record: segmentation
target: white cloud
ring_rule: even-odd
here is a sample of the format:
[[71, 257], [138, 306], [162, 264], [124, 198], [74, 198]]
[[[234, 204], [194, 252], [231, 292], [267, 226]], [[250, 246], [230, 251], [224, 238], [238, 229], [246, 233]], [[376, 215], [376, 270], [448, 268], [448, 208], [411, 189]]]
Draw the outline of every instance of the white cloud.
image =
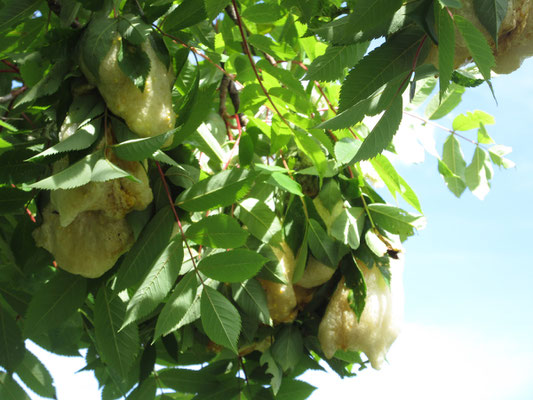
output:
[[356, 378], [340, 380], [333, 372], [328, 374], [314, 372], [304, 375], [305, 379], [319, 388], [310, 399], [313, 400], [339, 398], [383, 400], [398, 399], [421, 400], [507, 400], [533, 398], [533, 372], [531, 365], [533, 350], [525, 352], [517, 345], [503, 339], [487, 339], [486, 333], [478, 333], [462, 329], [454, 329], [408, 324], [391, 349], [388, 358], [390, 363], [380, 371], [368, 370], [361, 371]]

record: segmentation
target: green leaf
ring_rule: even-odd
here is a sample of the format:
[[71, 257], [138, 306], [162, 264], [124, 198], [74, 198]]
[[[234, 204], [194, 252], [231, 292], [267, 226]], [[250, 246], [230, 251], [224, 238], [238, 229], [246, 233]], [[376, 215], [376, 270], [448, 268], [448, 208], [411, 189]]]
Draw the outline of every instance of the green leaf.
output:
[[123, 170], [112, 163], [105, 158], [103, 149], [86, 156], [72, 165], [49, 177], [27, 186], [33, 188], [50, 190], [65, 189], [70, 189], [85, 185], [91, 181], [98, 182], [103, 182], [114, 179], [126, 177], [136, 180], [130, 173]]
[[196, 393], [211, 389], [220, 384], [216, 382], [216, 376], [208, 372], [201, 370], [197, 371], [195, 370], [175, 368], [158, 371], [158, 377], [166, 386], [179, 392], [180, 393]]
[[202, 219], [198, 222], [191, 225], [188, 229], [186, 233], [187, 238], [198, 244], [214, 248], [236, 248], [244, 245], [249, 235], [239, 224], [237, 220], [228, 215], [219, 214], [206, 217]]
[[490, 184], [488, 180], [486, 168], [489, 157], [488, 153], [483, 149], [477, 146], [470, 164], [465, 168], [465, 181], [468, 187], [473, 194], [480, 199], [483, 200], [490, 190]]
[[8, 374], [0, 371], [0, 398], [3, 400], [30, 400], [30, 397], [26, 393], [12, 377]]
[[139, 238], [123, 259], [118, 270], [115, 290], [120, 291], [139, 283], [142, 278], [146, 275], [150, 267], [153, 266], [169, 243], [175, 221], [170, 207], [168, 206], [161, 209], [151, 220], [143, 230]]
[[265, 243], [279, 243], [282, 237], [281, 226], [281, 222], [275, 213], [263, 202], [257, 199], [252, 198], [248, 198], [237, 203], [240, 205], [235, 211], [236, 216], [246, 227], [251, 234], [260, 240]]
[[504, 157], [512, 151], [511, 147], [500, 145], [493, 145], [489, 150], [489, 154], [493, 163], [501, 167], [508, 168], [513, 168], [515, 165], [515, 163], [508, 159]]
[[455, 14], [454, 21], [456, 26], [465, 41], [467, 47], [474, 61], [485, 80], [489, 81], [491, 77], [491, 68], [495, 66], [495, 59], [491, 49], [487, 41], [483, 35], [470, 21], [463, 17]]
[[349, 164], [353, 158], [354, 158], [361, 146], [362, 142], [356, 138], [350, 137], [346, 137], [337, 141], [334, 148], [336, 160], [341, 164]]
[[359, 43], [357, 44], [334, 46], [329, 46], [324, 55], [320, 56], [313, 60], [306, 74], [305, 79], [309, 80], [324, 81], [330, 82], [343, 78], [345, 69], [352, 67], [363, 57], [368, 47], [368, 43]]
[[366, 216], [364, 209], [359, 207], [351, 207], [342, 211], [340, 215], [336, 218], [331, 227], [331, 235], [338, 240], [355, 250], [359, 247], [362, 233]]
[[126, 400], [154, 400], [156, 395], [157, 389], [157, 384], [155, 378], [151, 377], [142, 382], [127, 396]]
[[476, 78], [476, 76], [465, 71], [455, 70], [452, 74], [452, 81], [457, 84], [466, 87], [475, 87], [479, 86], [484, 83], [484, 80]]
[[255, 174], [246, 169], [236, 169], [225, 170], [199, 182], [194, 185], [180, 194], [176, 200], [176, 205], [187, 211], [203, 211], [218, 207], [229, 206], [237, 201], [246, 195], [251, 187]]
[[419, 200], [412, 188], [407, 183], [397, 172], [391, 162], [383, 155], [378, 155], [371, 161], [372, 165], [395, 199], [397, 198], [398, 192], [406, 202], [420, 212], [422, 212]]
[[353, 13], [349, 15], [350, 27], [353, 32], [365, 31], [369, 31], [376, 27], [389, 22], [389, 21], [396, 11], [402, 6], [403, 2], [402, 0], [357, 0]]
[[399, 234], [402, 238], [413, 235], [415, 229], [419, 230], [425, 228], [426, 221], [424, 217], [420, 215], [414, 215], [396, 207], [387, 204], [375, 203], [368, 205], [368, 208], [376, 225], [381, 228], [393, 234]]
[[212, 20], [219, 15], [230, 2], [230, 0], [203, 0], [205, 8], [207, 11], [207, 16], [209, 20]]
[[318, 142], [311, 136], [306, 132], [298, 128], [294, 129], [294, 139], [299, 149], [312, 161], [314, 166], [317, 170], [320, 177], [324, 177], [326, 175], [327, 167], [327, 161], [326, 156], [323, 151]]
[[303, 353], [303, 339], [298, 327], [292, 324], [284, 324], [280, 330], [275, 336], [275, 340], [271, 347], [271, 353], [278, 365], [280, 365], [283, 371], [287, 371], [294, 368], [299, 362]]
[[56, 399], [56, 391], [54, 386], [52, 377], [47, 369], [35, 355], [29, 351], [26, 350], [23, 361], [16, 370], [17, 374], [27, 387], [40, 396], [48, 398]]
[[175, 237], [168, 245], [154, 262], [151, 268], [139, 287], [133, 295], [128, 303], [126, 312], [126, 316], [123, 327], [132, 322], [139, 320], [154, 310], [158, 304], [162, 302], [172, 288], [181, 270], [183, 259], [183, 244], [181, 238]]
[[367, 289], [366, 282], [362, 273], [354, 259], [351, 255], [347, 255], [341, 260], [340, 267], [342, 273], [345, 279], [345, 286], [349, 289], [347, 301], [350, 307], [357, 317], [358, 321], [359, 321], [363, 312], [366, 303]]
[[274, 3], [260, 3], [256, 4], [253, 4], [249, 6], [242, 12], [241, 16], [246, 19], [252, 22], [257, 23], [269, 23], [274, 22], [278, 20], [283, 17], [283, 12], [282, 8], [278, 5]]
[[[117, 54], [117, 58], [118, 64], [123, 73], [132, 81], [137, 88], [144, 92], [145, 88], [146, 80], [149, 74], [151, 67], [151, 62], [148, 56], [141, 46], [130, 43], [125, 39], [121, 41], [121, 45]], [[155, 88], [149, 88], [146, 90], [155, 90]]]
[[213, 279], [223, 282], [242, 282], [255, 276], [268, 259], [253, 251], [243, 248], [239, 248], [206, 256], [201, 259], [198, 265], [198, 269], [207, 276]]
[[478, 143], [483, 144], [493, 144], [495, 143], [488, 133], [483, 123], [481, 123], [478, 129], [477, 139]]
[[121, 159], [129, 161], [141, 161], [147, 158], [151, 158], [155, 152], [163, 146], [166, 142], [172, 138], [176, 130], [171, 130], [169, 132], [151, 137], [134, 139], [128, 140], [112, 146], [116, 155]]
[[17, 24], [21, 22], [30, 17], [33, 12], [37, 9], [41, 2], [41, 0], [6, 0], [2, 5], [0, 9], [0, 32], [2, 32], [8, 28]]
[[6, 370], [10, 372], [14, 371], [18, 367], [25, 357], [25, 351], [24, 342], [22, 338], [21, 331], [14, 318], [3, 307], [0, 303], [0, 365]]
[[156, 324], [154, 340], [175, 330], [187, 324], [192, 322], [200, 317], [200, 296], [202, 287], [195, 272], [191, 271], [182, 277], [178, 284], [175, 288], [167, 302], [161, 311]]
[[278, 43], [274, 41], [271, 37], [255, 34], [248, 36], [248, 43], [257, 49], [282, 60], [287, 59], [292, 59], [297, 56], [292, 47], [287, 43]]
[[321, 227], [320, 223], [313, 219], [309, 219], [308, 226], [308, 243], [311, 251], [315, 258], [328, 266], [335, 268], [345, 252], [346, 251], [341, 252], [338, 245], [332, 238], [328, 236], [324, 229]]
[[495, 123], [494, 117], [484, 112], [479, 110], [475, 110], [474, 112], [468, 112], [465, 114], [460, 114], [453, 120], [452, 127], [454, 131], [465, 131], [479, 128], [480, 124], [485, 125], [490, 125]]
[[6, 128], [8, 130], [14, 132], [18, 132], [18, 129], [14, 126], [2, 120], [0, 120], [0, 127]]
[[99, 290], [96, 296], [94, 312], [94, 333], [98, 352], [103, 362], [111, 368], [123, 378], [127, 377], [130, 369], [139, 351], [139, 342], [138, 327], [135, 325], [130, 325], [119, 331], [124, 321], [126, 310], [126, 305], [118, 295], [114, 295], [104, 284]]
[[165, 18], [163, 27], [164, 31], [168, 33], [177, 32], [185, 28], [196, 24], [204, 20], [207, 16], [206, 10], [203, 1], [193, 0], [185, 0], [169, 14]]
[[304, 400], [308, 398], [313, 392], [317, 388], [306, 382], [294, 379], [284, 378], [281, 383], [279, 390], [276, 396], [276, 400]]
[[502, 21], [503, 21], [507, 13], [508, 7], [508, 0], [474, 0], [473, 3], [476, 15], [481, 23], [487, 30], [496, 44], [496, 49], [498, 46], [498, 35]]
[[402, 117], [402, 99], [399, 95], [386, 111], [369, 134], [364, 140], [352, 163], [358, 162], [363, 160], [367, 160], [376, 156], [382, 152], [390, 143], [400, 124]]
[[226, 297], [211, 287], [205, 286], [202, 293], [201, 300], [201, 317], [202, 325], [208, 337], [214, 342], [229, 349], [238, 354], [237, 344], [241, 328], [241, 319], [237, 310]]
[[30, 161], [38, 160], [42, 158], [64, 152], [86, 149], [92, 145], [100, 135], [101, 131], [101, 121], [93, 121], [79, 128], [75, 133], [51, 147], [36, 155], [27, 160]]
[[44, 96], [53, 94], [57, 92], [65, 77], [70, 67], [70, 63], [68, 60], [58, 59], [54, 64], [46, 76], [41, 79], [37, 84], [27, 91], [21, 96], [18, 97], [14, 104], [15, 108], [27, 103], [32, 102], [37, 99]]
[[120, 17], [118, 24], [118, 29], [123, 39], [125, 39], [132, 44], [139, 45], [143, 43], [150, 35], [152, 31], [151, 27], [142, 20], [140, 16], [136, 15], [129, 14], [125, 14]]
[[456, 138], [452, 133], [448, 137], [443, 146], [442, 163], [448, 168], [452, 175], [446, 173], [444, 168], [441, 167], [441, 163], [439, 163], [439, 171], [443, 176], [448, 187], [458, 198], [466, 188], [464, 181], [466, 163], [460, 147], [460, 144]]
[[303, 196], [301, 185], [299, 183], [292, 179], [284, 173], [278, 172], [273, 172], [270, 176], [266, 183], [272, 184], [290, 193], [294, 194], [298, 196]]
[[84, 33], [80, 42], [80, 55], [82, 64], [86, 66], [89, 72], [98, 80], [99, 78], [99, 68], [102, 61], [109, 51], [111, 47], [113, 40], [117, 40], [117, 19], [108, 18], [104, 15], [98, 13], [97, 16], [91, 20]]
[[443, 95], [436, 95], [430, 100], [425, 112], [426, 117], [431, 120], [439, 119], [450, 113], [454, 108], [458, 106], [462, 99], [462, 96], [465, 91], [465, 88], [456, 84], [450, 84]]
[[9, 187], [0, 187], [0, 215], [9, 214], [20, 212], [23, 212], [24, 208], [27, 202], [31, 200], [33, 196], [32, 192], [27, 192], [13, 187]]
[[462, 4], [460, 0], [438, 0], [440, 4], [444, 7], [456, 8], [458, 9], [462, 8]]
[[244, 282], [240, 282], [232, 284], [232, 291], [233, 297], [236, 302], [248, 316], [258, 319], [261, 323], [268, 325], [272, 324], [268, 307], [266, 294], [260, 283], [256, 279], [251, 279]]
[[29, 305], [25, 316], [24, 335], [26, 337], [33, 338], [51, 329], [61, 325], [65, 321], [81, 307], [85, 299], [86, 293], [86, 279], [80, 276], [70, 274], [66, 272], [58, 271], [55, 276], [38, 290], [33, 297]]
[[340, 95], [339, 112], [343, 111], [365, 99], [385, 84], [397, 77], [406, 77], [413, 70], [413, 61], [418, 53], [418, 62], [422, 63], [426, 56], [428, 47], [427, 43], [420, 49], [423, 36], [421, 32], [417, 30], [408, 30], [397, 34], [380, 46], [369, 53], [351, 70], [342, 86]]
[[450, 15], [448, 9], [444, 8], [439, 11], [438, 22], [438, 29], [439, 41], [438, 52], [439, 74], [439, 84], [440, 88], [439, 93], [441, 100], [449, 85], [454, 69], [455, 45], [455, 29]]

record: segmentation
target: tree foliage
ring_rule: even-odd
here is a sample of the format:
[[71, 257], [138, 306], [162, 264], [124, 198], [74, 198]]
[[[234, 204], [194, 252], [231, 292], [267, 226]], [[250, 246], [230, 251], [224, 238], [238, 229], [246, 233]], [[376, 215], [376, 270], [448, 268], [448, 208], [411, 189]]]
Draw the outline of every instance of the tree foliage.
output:
[[[94, 371], [105, 399], [205, 398], [306, 399], [315, 388], [297, 378], [308, 369], [322, 369], [321, 359], [341, 376], [353, 376], [370, 363], [365, 348], [343, 348], [327, 359], [318, 336], [319, 326], [338, 283], [347, 290], [350, 309], [361, 320], [367, 295], [364, 270], [376, 268], [387, 286], [393, 283], [402, 242], [425, 226], [419, 199], [390, 161], [396, 150], [394, 136], [410, 123], [431, 124], [451, 113], [467, 88], [490, 82], [499, 30], [507, 8], [507, 1], [473, 1], [482, 28], [460, 12], [460, 1], [324, 0], [119, 0], [4, 0], [0, 8], [0, 274], [0, 398], [27, 399], [15, 376], [38, 395], [54, 399], [55, 389], [46, 368], [24, 345], [27, 338], [53, 353], [72, 356], [87, 348], [85, 370]], [[495, 119], [478, 109], [455, 117], [441, 152], [429, 149], [448, 189], [458, 197], [467, 189], [481, 199], [488, 193], [494, 166], [510, 168], [509, 148], [496, 144], [486, 129]], [[117, 220], [124, 221], [127, 244], [119, 249], [108, 271], [93, 279], [68, 273], [54, 260], [62, 249], [74, 265], [107, 249], [108, 233]], [[67, 206], [98, 220], [101, 244], [88, 243], [95, 236], [84, 232], [76, 236], [57, 216]], [[48, 219], [57, 218], [54, 255], [34, 231]], [[144, 183], [153, 200], [147, 207], [132, 205], [138, 195], [131, 188]], [[462, 42], [474, 63], [457, 70], [457, 48]], [[382, 184], [395, 199], [402, 199], [406, 209], [388, 204], [375, 189]], [[118, 216], [109, 199], [120, 192], [128, 208]], [[465, 138], [476, 149], [469, 163], [461, 150]], [[155, 70], [169, 72], [170, 90], [166, 93]], [[114, 64], [117, 86], [105, 80]], [[145, 131], [130, 121], [145, 118]]]

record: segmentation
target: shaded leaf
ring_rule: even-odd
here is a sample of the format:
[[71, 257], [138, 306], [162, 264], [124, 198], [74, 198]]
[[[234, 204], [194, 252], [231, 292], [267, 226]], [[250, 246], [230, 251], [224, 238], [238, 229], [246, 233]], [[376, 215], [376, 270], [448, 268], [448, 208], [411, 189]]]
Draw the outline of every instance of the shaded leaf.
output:
[[165, 31], [169, 33], [178, 31], [202, 21], [207, 17], [206, 9], [203, 1], [193, 0], [184, 0], [169, 14], [165, 18], [163, 27]]
[[415, 215], [407, 212], [399, 208], [386, 204], [374, 203], [367, 206], [376, 225], [385, 230], [391, 233], [400, 235], [403, 238], [413, 235], [415, 229], [419, 230], [424, 228], [426, 223], [425, 218], [420, 215]]
[[35, 355], [29, 351], [26, 350], [23, 361], [16, 370], [17, 374], [27, 387], [40, 396], [43, 397], [55, 399], [56, 397], [56, 391], [54, 386], [52, 377], [47, 369]]
[[186, 233], [187, 238], [199, 244], [214, 248], [236, 248], [244, 245], [249, 234], [243, 229], [235, 219], [230, 216], [221, 214], [206, 217], [195, 223], [190, 226]]
[[38, 7], [42, 0], [7, 0], [2, 4], [2, 8], [0, 8], [0, 32], [1, 32], [10, 27], [23, 21], [24, 19], [29, 17]]
[[[123, 73], [132, 81], [137, 88], [144, 92], [145, 88], [146, 80], [149, 74], [151, 67], [151, 62], [148, 56], [141, 46], [130, 43], [126, 40], [122, 40], [121, 45], [117, 54], [117, 58], [118, 64]], [[156, 89], [151, 87], [146, 90], [154, 90]]]
[[304, 400], [308, 398], [316, 388], [310, 384], [306, 382], [294, 379], [284, 378], [281, 383], [279, 390], [276, 396], [276, 400]]
[[335, 46], [329, 46], [324, 55], [322, 55], [313, 60], [306, 74], [305, 79], [321, 81], [333, 81], [343, 77], [345, 69], [354, 66], [364, 55], [368, 47], [368, 43], [360, 43], [356, 44]]
[[299, 362], [303, 353], [303, 340], [299, 329], [294, 324], [285, 324], [275, 336], [275, 340], [271, 347], [271, 353], [278, 365], [280, 365], [283, 371], [287, 371], [294, 368]]
[[227, 348], [232, 350], [234, 353], [238, 353], [237, 344], [241, 328], [241, 319], [237, 310], [225, 296], [210, 287], [206, 286], [203, 290], [201, 298], [201, 317], [202, 325], [208, 337], [214, 342]]
[[0, 187], [0, 215], [21, 212], [23, 212], [25, 206], [27, 202], [31, 200], [33, 196], [32, 192], [23, 191], [17, 188], [11, 187]]
[[240, 282], [232, 284], [232, 288], [233, 298], [248, 316], [256, 318], [262, 323], [268, 325], [272, 324], [269, 311], [265, 292], [260, 283], [256, 279], [251, 279], [244, 282]]
[[151, 158], [156, 151], [162, 147], [166, 142], [172, 138], [176, 130], [171, 130], [169, 132], [151, 137], [134, 139], [128, 140], [112, 146], [113, 149], [116, 155], [121, 159], [129, 161], [141, 161], [147, 158]]
[[3, 400], [30, 400], [30, 398], [17, 382], [9, 375], [7, 373], [0, 371], [0, 398]]
[[139, 45], [145, 41], [149, 37], [152, 30], [150, 26], [143, 21], [139, 15], [126, 14], [121, 16], [118, 23], [118, 29], [122, 37], [132, 44]]
[[331, 235], [354, 250], [359, 247], [362, 233], [366, 216], [364, 209], [359, 207], [352, 207], [343, 210], [333, 223], [331, 227]]
[[14, 318], [4, 308], [0, 303], [0, 365], [8, 371], [11, 372], [17, 368], [23, 360], [25, 356], [25, 351], [24, 340], [23, 342], [21, 331]]
[[275, 213], [263, 202], [257, 199], [252, 198], [248, 198], [239, 202], [239, 207], [235, 210], [235, 214], [247, 228], [250, 233], [264, 243], [279, 243], [281, 239], [281, 222]]
[[454, 68], [455, 46], [455, 29], [450, 15], [448, 9], [444, 8], [440, 10], [438, 17], [438, 26], [439, 44], [438, 48], [439, 78], [439, 95], [441, 100], [448, 87]]
[[507, 13], [508, 7], [508, 0], [474, 0], [473, 3], [476, 15], [481, 23], [487, 30], [496, 44], [496, 49], [498, 46], [498, 35], [502, 21], [503, 21]]

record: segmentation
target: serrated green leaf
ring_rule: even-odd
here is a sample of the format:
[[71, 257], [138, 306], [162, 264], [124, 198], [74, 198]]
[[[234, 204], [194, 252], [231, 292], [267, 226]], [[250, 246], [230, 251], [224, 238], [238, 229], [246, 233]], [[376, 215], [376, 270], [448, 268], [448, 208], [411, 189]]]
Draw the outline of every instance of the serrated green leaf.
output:
[[9, 187], [0, 187], [0, 215], [22, 212], [27, 202], [31, 200], [33, 196], [32, 192], [27, 192], [13, 187]]
[[207, 16], [209, 20], [212, 20], [219, 15], [230, 2], [230, 0], [203, 0], [205, 8], [207, 11]]
[[170, 33], [179, 31], [185, 28], [196, 24], [204, 20], [207, 16], [205, 6], [203, 1], [193, 0], [185, 0], [169, 14], [165, 18], [163, 27], [165, 31]]
[[214, 342], [229, 349], [238, 354], [237, 344], [241, 328], [241, 319], [237, 310], [226, 297], [211, 287], [205, 286], [201, 298], [201, 317], [202, 325], [208, 337]]
[[265, 36], [257, 34], [253, 34], [248, 37], [248, 41], [252, 46], [273, 56], [274, 57], [284, 60], [285, 59], [292, 59], [297, 56], [292, 47], [287, 43], [279, 43], [275, 41], [270, 37]]
[[70, 66], [70, 62], [67, 60], [61, 59], [56, 61], [46, 76], [41, 79], [38, 83], [22, 95], [18, 97], [14, 104], [14, 107], [18, 107], [24, 104], [32, 102], [37, 99], [46, 95], [51, 95], [57, 91], [65, 78]]
[[324, 55], [318, 57], [311, 63], [304, 79], [331, 82], [343, 77], [345, 69], [353, 67], [364, 55], [368, 47], [368, 42], [348, 45], [334, 46], [329, 46]]
[[397, 194], [399, 193], [405, 201], [419, 212], [422, 213], [420, 202], [415, 192], [397, 172], [391, 162], [383, 155], [378, 155], [371, 161], [372, 165], [395, 199], [397, 198]]
[[0, 32], [2, 32], [6, 29], [21, 22], [25, 19], [31, 16], [32, 13], [37, 9], [41, 2], [41, 0], [7, 0], [2, 4], [2, 8], [0, 8]]
[[470, 164], [465, 168], [465, 181], [468, 187], [473, 194], [480, 199], [483, 200], [490, 190], [489, 178], [491, 174], [491, 171], [486, 171], [489, 157], [486, 150], [485, 150], [477, 146]]
[[195, 272], [192, 271], [183, 276], [163, 308], [158, 318], [155, 329], [154, 340], [198, 319], [200, 316], [200, 298], [202, 287]]
[[452, 72], [452, 81], [457, 84], [466, 87], [475, 87], [479, 86], [484, 83], [483, 79], [476, 78], [476, 76], [467, 72], [468, 71], [461, 71], [457, 70]]
[[497, 49], [498, 45], [498, 36], [501, 24], [507, 14], [508, 6], [508, 0], [474, 0], [473, 3], [475, 12], [477, 17], [481, 23], [488, 31], [494, 41]]
[[480, 72], [485, 79], [485, 80], [489, 81], [491, 77], [491, 68], [495, 66], [495, 59], [491, 49], [486, 39], [483, 35], [470, 21], [463, 17], [455, 14], [454, 19], [455, 25], [461, 34], [472, 57]]
[[[118, 64], [123, 73], [132, 81], [137, 88], [144, 92], [145, 88], [146, 80], [150, 72], [151, 66], [151, 62], [148, 56], [141, 46], [130, 43], [125, 39], [121, 41], [121, 45], [117, 54], [117, 58]], [[155, 90], [155, 88], [149, 88], [146, 90]]]
[[493, 145], [489, 150], [489, 154], [493, 163], [499, 166], [506, 168], [513, 168], [516, 164], [510, 160], [509, 160], [504, 157], [512, 151], [511, 147], [500, 145]]
[[94, 333], [98, 352], [104, 363], [114, 370], [121, 378], [126, 378], [132, 365], [139, 351], [139, 340], [138, 327], [135, 325], [130, 325], [121, 330], [120, 329], [124, 321], [126, 310], [126, 305], [118, 295], [114, 295], [106, 286], [102, 286], [99, 290], [96, 296], [94, 314]]
[[235, 219], [228, 215], [220, 214], [206, 217], [190, 226], [186, 233], [187, 238], [198, 244], [214, 248], [236, 248], [244, 245], [249, 235], [239, 224]]
[[299, 362], [303, 353], [303, 340], [299, 330], [295, 325], [289, 324], [285, 324], [275, 336], [275, 340], [271, 347], [271, 353], [277, 364], [280, 365], [283, 371], [287, 371], [294, 368]]
[[345, 137], [336, 142], [334, 147], [335, 151], [335, 156], [337, 160], [340, 164], [349, 164], [355, 156], [360, 148], [362, 142], [352, 137]]
[[2, 120], [0, 120], [0, 127], [6, 128], [8, 130], [12, 132], [16, 132], [19, 130], [16, 127]]
[[317, 141], [306, 132], [298, 128], [294, 129], [294, 139], [298, 147], [313, 163], [313, 165], [316, 169], [320, 177], [324, 177], [326, 175], [327, 165], [327, 161], [326, 156]]
[[155, 152], [163, 146], [166, 142], [172, 138], [176, 130], [174, 129], [166, 133], [146, 138], [131, 139], [112, 146], [115, 153], [120, 159], [131, 161], [141, 161], [147, 158], [153, 158]]
[[154, 400], [156, 395], [157, 389], [157, 384], [155, 378], [151, 377], [141, 383], [127, 396], [126, 400]]
[[440, 95], [436, 95], [430, 100], [426, 109], [425, 114], [428, 119], [433, 120], [439, 119], [450, 113], [454, 108], [458, 106], [462, 99], [462, 96], [465, 91], [465, 87], [454, 84], [450, 84], [444, 94]]
[[455, 46], [455, 29], [450, 15], [448, 9], [444, 8], [440, 10], [438, 18], [438, 28], [439, 42], [438, 51], [439, 75], [439, 95], [441, 100], [448, 87], [454, 68]]
[[289, 177], [287, 174], [279, 172], [273, 172], [267, 180], [266, 183], [273, 184], [281, 189], [298, 196], [303, 196], [301, 185], [297, 182]]
[[[308, 96], [304, 90], [302, 84], [295, 76], [291, 71], [282, 68], [276, 67], [271, 64], [266, 60], [261, 60], [257, 62], [256, 67], [260, 68], [263, 73], [266, 72], [271, 75], [284, 85], [290, 90], [306, 99]], [[280, 125], [282, 126], [285, 124], [281, 123]]]
[[308, 398], [312, 394], [316, 387], [306, 382], [294, 379], [284, 378], [281, 382], [279, 390], [276, 396], [276, 400], [304, 400]]
[[369, 31], [376, 27], [388, 22], [397, 10], [402, 6], [403, 2], [402, 0], [358, 0], [355, 5], [355, 8], [353, 12], [349, 17], [352, 32]]
[[240, 205], [235, 211], [236, 216], [247, 228], [250, 233], [264, 243], [279, 243], [281, 240], [281, 222], [275, 213], [264, 203], [257, 199], [252, 198], [248, 198], [237, 203]]
[[251, 279], [244, 282], [240, 282], [232, 284], [232, 291], [233, 297], [236, 302], [248, 316], [258, 319], [263, 324], [272, 325], [265, 292], [260, 283], [256, 279]]
[[398, 129], [403, 115], [402, 112], [402, 99], [399, 95], [389, 107], [369, 134], [364, 140], [359, 150], [351, 163], [355, 163], [363, 160], [367, 160], [376, 156], [382, 152], [390, 143], [394, 135]]
[[283, 16], [283, 12], [282, 8], [278, 5], [274, 3], [260, 3], [256, 4], [253, 4], [249, 6], [242, 12], [241, 16], [246, 19], [252, 22], [257, 23], [270, 23], [274, 22], [278, 20]]
[[328, 236], [326, 232], [322, 227], [319, 222], [313, 219], [309, 219], [308, 226], [308, 243], [311, 251], [315, 258], [328, 266], [335, 268], [346, 251], [346, 248], [340, 249], [338, 244], [332, 238]]
[[474, 112], [468, 112], [465, 114], [460, 114], [453, 120], [452, 127], [454, 131], [465, 131], [479, 128], [480, 124], [485, 125], [489, 125], [495, 123], [494, 117], [491, 115], [479, 110], [475, 110]]
[[56, 399], [56, 391], [54, 386], [52, 377], [47, 369], [35, 355], [29, 351], [26, 350], [23, 361], [16, 370], [16, 372], [19, 377], [25, 384], [29, 388], [41, 397]]
[[[173, 167], [181, 168], [184, 166], [182, 166], [175, 161], [165, 153], [161, 150], [156, 150], [149, 158], [159, 162], [162, 163], [169, 165]], [[189, 187], [191, 186], [186, 186]]]
[[6, 311], [0, 303], [0, 365], [6, 370], [10, 372], [14, 371], [24, 359], [25, 353], [24, 340], [23, 342], [21, 331], [14, 318]]
[[123, 326], [140, 319], [152, 312], [165, 298], [173, 286], [181, 270], [183, 259], [183, 244], [180, 238], [175, 237], [166, 247], [155, 261], [144, 279], [129, 301], [127, 306], [126, 315]]
[[152, 31], [151, 27], [142, 20], [140, 16], [136, 15], [129, 14], [125, 14], [120, 17], [118, 24], [118, 29], [122, 37], [131, 43], [135, 45], [139, 45], [143, 43], [150, 35]]
[[142, 278], [146, 275], [149, 269], [159, 257], [169, 243], [175, 221], [170, 207], [166, 206], [159, 211], [144, 228], [139, 238], [123, 259], [119, 267], [115, 286], [115, 290], [119, 291], [138, 284]]
[[197, 393], [212, 389], [220, 384], [216, 382], [216, 376], [205, 371], [199, 370], [199, 371], [187, 369], [174, 368], [165, 369], [158, 372], [158, 378], [168, 387], [182, 393]]
[[0, 398], [3, 400], [30, 400], [30, 397], [26, 393], [12, 377], [8, 374], [4, 372], [0, 371]]
[[29, 305], [25, 316], [24, 335], [26, 337], [32, 338], [60, 325], [70, 317], [83, 304], [86, 294], [86, 279], [80, 276], [70, 274], [66, 272], [58, 271], [55, 276], [38, 290], [33, 297]]
[[80, 44], [80, 51], [81, 61], [87, 68], [92, 75], [98, 80], [100, 63], [110, 50], [113, 40], [116, 40], [117, 34], [117, 26], [118, 22], [116, 19], [108, 18], [104, 15], [99, 15], [92, 19], [82, 37]]
[[395, 78], [400, 77], [406, 78], [413, 68], [413, 61], [418, 54], [418, 62], [421, 63], [425, 59], [428, 49], [427, 42], [420, 48], [422, 41], [423, 34], [417, 30], [407, 30], [407, 31], [399, 33], [368, 54], [351, 70], [343, 84], [341, 90], [339, 108], [339, 112], [342, 112], [360, 101], [365, 99], [381, 87]]
[[236, 202], [247, 194], [253, 182], [255, 175], [248, 170], [242, 169], [233, 169], [220, 172], [212, 176], [197, 183], [180, 194], [176, 200], [176, 205], [187, 211], [203, 211], [218, 207], [228, 206]]
[[354, 250], [360, 246], [361, 236], [363, 230], [366, 214], [363, 208], [357, 207], [352, 207], [343, 210], [333, 223], [331, 227], [331, 235], [335, 238]]
[[107, 160], [104, 156], [103, 149], [86, 156], [72, 165], [49, 177], [27, 186], [33, 188], [49, 190], [66, 189], [70, 189], [84, 185], [91, 181], [102, 182], [114, 179], [126, 177], [139, 181], [130, 174]]
[[446, 165], [449, 170], [453, 175], [451, 176], [445, 173], [445, 169], [441, 167], [441, 163], [439, 163], [439, 171], [443, 176], [448, 187], [458, 198], [466, 188], [466, 184], [464, 182], [464, 176], [466, 164], [458, 141], [452, 133], [448, 137], [443, 146], [442, 163]]
[[34, 161], [49, 156], [65, 152], [86, 149], [92, 145], [100, 135], [101, 131], [101, 120], [97, 121], [94, 121], [87, 124], [78, 129], [75, 133], [51, 147], [36, 155], [27, 160], [29, 161]]
[[202, 273], [211, 278], [223, 282], [242, 282], [255, 276], [268, 259], [253, 251], [242, 248], [212, 254], [202, 258], [198, 264], [198, 268]]
[[386, 204], [374, 203], [367, 206], [376, 225], [381, 228], [393, 234], [397, 234], [404, 238], [414, 234], [414, 229], [419, 230], [425, 228], [426, 221], [424, 217], [420, 215], [416, 215], [409, 213], [402, 209]]
[[350, 254], [341, 259], [340, 268], [345, 280], [345, 287], [349, 289], [347, 301], [350, 307], [357, 317], [358, 321], [359, 321], [364, 310], [366, 302], [367, 288], [364, 276], [354, 259]]
[[481, 123], [478, 129], [477, 139], [478, 143], [483, 144], [493, 144], [495, 143], [488, 133], [483, 123]]

